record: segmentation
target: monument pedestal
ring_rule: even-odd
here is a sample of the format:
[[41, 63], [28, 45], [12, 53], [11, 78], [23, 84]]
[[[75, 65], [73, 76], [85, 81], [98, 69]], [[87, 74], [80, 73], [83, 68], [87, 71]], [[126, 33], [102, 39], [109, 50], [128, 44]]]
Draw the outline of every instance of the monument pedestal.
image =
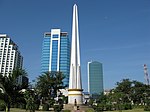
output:
[[68, 100], [69, 104], [75, 105], [75, 104], [79, 105], [77, 104], [83, 104], [82, 93], [83, 90], [81, 89], [68, 89]]
[[94, 110], [94, 109], [88, 106], [83, 104], [81, 105], [77, 105], [77, 106], [69, 104], [65, 104], [64, 107], [63, 111], [64, 110], [71, 110], [71, 112], [77, 112], [77, 110], [80, 112], [85, 112], [90, 109], [90, 110]]

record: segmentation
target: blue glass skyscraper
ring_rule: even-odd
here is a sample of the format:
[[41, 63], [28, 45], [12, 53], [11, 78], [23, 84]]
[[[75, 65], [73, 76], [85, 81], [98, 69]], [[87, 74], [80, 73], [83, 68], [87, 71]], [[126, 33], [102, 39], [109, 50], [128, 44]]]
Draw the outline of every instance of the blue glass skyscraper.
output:
[[99, 93], [103, 92], [103, 70], [102, 63], [95, 61], [91, 62], [88, 62], [88, 92], [91, 94], [101, 94]]
[[49, 71], [59, 71], [61, 72], [65, 75], [65, 79], [63, 81], [64, 85], [67, 85], [68, 88], [69, 82], [70, 65], [70, 41], [67, 32], [61, 32], [61, 30], [59, 29], [51, 29], [51, 32], [46, 32], [44, 35], [44, 37], [42, 49], [42, 53], [41, 68], [41, 73]]

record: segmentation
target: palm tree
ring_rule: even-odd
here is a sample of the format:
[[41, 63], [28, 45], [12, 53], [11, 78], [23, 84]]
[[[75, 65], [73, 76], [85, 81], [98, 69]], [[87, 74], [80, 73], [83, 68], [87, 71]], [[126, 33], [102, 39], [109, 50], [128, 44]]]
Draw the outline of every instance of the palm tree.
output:
[[[42, 75], [37, 78], [37, 81], [36, 90], [42, 99], [43, 98], [44, 100], [51, 100], [49, 101], [54, 102], [54, 98], [57, 97], [57, 91], [62, 88], [64, 87], [63, 84], [62, 79], [63, 81], [64, 77], [62, 73], [63, 72], [53, 72], [55, 71], [49, 72], [49, 71], [42, 74]], [[45, 102], [47, 101], [43, 101]]]
[[17, 99], [20, 95], [19, 91], [23, 88], [20, 88], [17, 84], [16, 79], [20, 76], [26, 75], [26, 74], [25, 70], [17, 69], [15, 70], [11, 73], [8, 75], [4, 75], [0, 74], [0, 87], [2, 91], [0, 94], [1, 98], [0, 96], [0, 100], [4, 102], [6, 108], [5, 111], [8, 112], [11, 104], [15, 104], [17, 101]]
[[[8, 98], [8, 94], [6, 94], [6, 91], [3, 85], [0, 83], [0, 102], [1, 106], [4, 105], [6, 112], [8, 111], [8, 103], [5, 102], [9, 102], [10, 99]], [[3, 78], [2, 75], [0, 73], [0, 79], [2, 82]]]
[[36, 89], [39, 95], [41, 95], [42, 97], [46, 96], [44, 97], [48, 97], [49, 93], [50, 86], [52, 85], [53, 81], [51, 77], [52, 77], [50, 72], [45, 72], [45, 73], [38, 77], [37, 79], [38, 81], [37, 82]]
[[[9, 93], [8, 95], [7, 90], [8, 90], [13, 86], [7, 84], [11, 84], [7, 82], [11, 82], [9, 81], [7, 76], [2, 76], [4, 75], [0, 74], [0, 86], [1, 90], [0, 97], [1, 102], [5, 107], [5, 111], [8, 112], [9, 110], [10, 100]], [[9, 88], [9, 86], [10, 86], [10, 87]]]
[[26, 90], [24, 96], [26, 103], [26, 111], [29, 110], [31, 112], [35, 112], [35, 95], [34, 91], [30, 90]]

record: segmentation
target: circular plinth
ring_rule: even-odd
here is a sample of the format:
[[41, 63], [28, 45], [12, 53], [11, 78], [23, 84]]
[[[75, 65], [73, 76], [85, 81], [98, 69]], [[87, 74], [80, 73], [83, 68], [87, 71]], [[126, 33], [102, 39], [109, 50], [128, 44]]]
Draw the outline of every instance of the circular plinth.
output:
[[84, 90], [80, 89], [69, 89], [68, 92], [68, 104], [83, 104], [82, 91]]

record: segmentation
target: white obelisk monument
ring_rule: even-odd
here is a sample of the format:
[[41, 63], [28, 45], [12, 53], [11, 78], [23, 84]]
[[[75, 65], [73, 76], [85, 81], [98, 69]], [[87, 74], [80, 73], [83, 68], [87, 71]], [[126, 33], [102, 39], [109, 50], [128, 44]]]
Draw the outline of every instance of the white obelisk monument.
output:
[[71, 55], [70, 72], [69, 88], [68, 91], [68, 104], [80, 104], [84, 103], [82, 101], [82, 90], [83, 92], [82, 87], [81, 77], [80, 64], [80, 53], [79, 38], [78, 21], [78, 16], [77, 7], [76, 3], [73, 7], [73, 14], [72, 31], [72, 40], [71, 51]]

